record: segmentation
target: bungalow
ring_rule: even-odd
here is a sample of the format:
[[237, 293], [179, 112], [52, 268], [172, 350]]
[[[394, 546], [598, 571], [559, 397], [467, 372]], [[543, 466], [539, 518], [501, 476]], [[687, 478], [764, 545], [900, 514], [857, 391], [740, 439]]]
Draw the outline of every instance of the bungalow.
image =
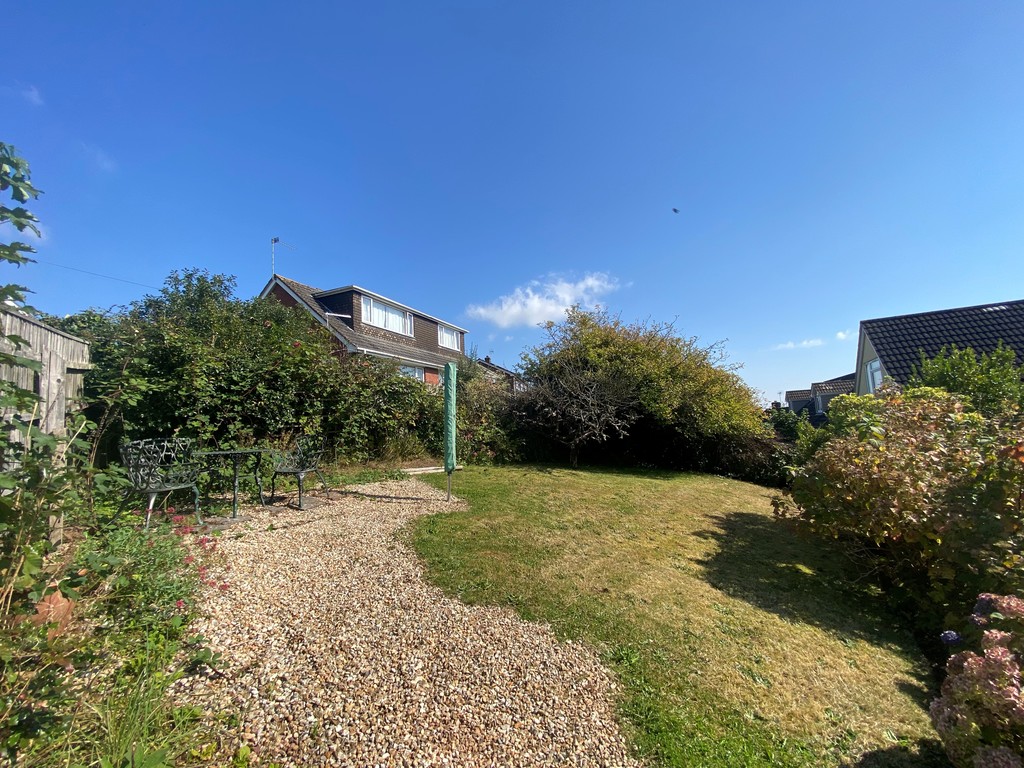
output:
[[510, 392], [515, 393], [523, 392], [527, 390], [527, 385], [520, 376], [513, 371], [497, 364], [493, 362], [488, 355], [483, 358], [476, 361], [484, 371], [484, 375], [490, 380], [496, 383], [503, 383], [507, 385]]
[[977, 354], [993, 352], [1001, 342], [1016, 352], [1019, 364], [1024, 346], [1024, 300], [950, 309], [867, 320], [860, 323], [854, 392], [859, 395], [873, 393], [886, 377], [903, 386], [911, 377], [914, 367], [920, 364], [922, 356], [933, 358], [945, 347], [972, 348]]
[[466, 330], [354, 284], [324, 291], [275, 274], [260, 293], [261, 298], [273, 298], [289, 306], [298, 306], [306, 310], [328, 329], [340, 347], [347, 351], [391, 360], [398, 363], [403, 373], [429, 384], [440, 384], [443, 365], [464, 358]]
[[844, 375], [824, 381], [813, 383], [810, 389], [786, 391], [785, 398], [789, 409], [796, 413], [806, 413], [813, 424], [818, 425], [825, 421], [830, 401], [838, 395], [852, 393], [854, 385], [854, 373]]

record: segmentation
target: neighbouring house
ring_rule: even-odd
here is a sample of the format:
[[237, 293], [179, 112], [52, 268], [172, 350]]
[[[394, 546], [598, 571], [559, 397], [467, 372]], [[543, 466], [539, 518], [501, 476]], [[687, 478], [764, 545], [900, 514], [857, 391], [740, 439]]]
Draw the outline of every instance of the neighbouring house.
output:
[[526, 391], [527, 385], [520, 376], [513, 371], [497, 364], [493, 362], [489, 356], [485, 356], [484, 358], [476, 361], [484, 370], [484, 375], [489, 379], [497, 383], [503, 383], [507, 385], [510, 392], [516, 393]]
[[811, 423], [817, 426], [826, 420], [830, 401], [837, 395], [853, 393], [855, 373], [849, 373], [835, 378], [812, 384], [810, 389], [787, 391], [785, 397], [788, 408], [797, 414], [806, 413]]
[[785, 392], [785, 401], [788, 409], [798, 414], [806, 411], [813, 401], [812, 390], [808, 389], [790, 390]]
[[465, 355], [465, 329], [353, 284], [324, 291], [275, 274], [260, 293], [260, 298], [271, 297], [289, 306], [298, 306], [307, 311], [328, 329], [340, 347], [349, 353], [362, 354], [395, 361], [403, 373], [429, 384], [440, 384], [443, 366], [448, 362], [456, 362]]
[[[83, 394], [85, 372], [91, 368], [89, 343], [68, 333], [51, 327], [34, 318], [20, 312], [4, 311], [0, 313], [3, 335], [0, 339], [0, 350], [38, 362], [38, 370], [21, 366], [0, 365], [0, 378], [12, 382], [20, 388], [33, 392], [39, 397], [38, 407], [34, 412], [17, 414], [22, 418], [33, 423], [44, 432], [56, 435], [64, 435], [67, 413], [81, 407]], [[8, 335], [21, 338], [25, 343], [19, 349], [7, 339]], [[9, 411], [3, 415], [8, 418], [15, 414]]]
[[873, 393], [886, 377], [901, 385], [906, 385], [915, 367], [920, 365], [922, 357], [933, 358], [945, 347], [971, 348], [978, 354], [993, 352], [1000, 343], [1014, 350], [1020, 364], [1024, 351], [1024, 300], [1006, 302], [865, 320], [860, 323], [855, 386], [854, 391], [860, 395]]

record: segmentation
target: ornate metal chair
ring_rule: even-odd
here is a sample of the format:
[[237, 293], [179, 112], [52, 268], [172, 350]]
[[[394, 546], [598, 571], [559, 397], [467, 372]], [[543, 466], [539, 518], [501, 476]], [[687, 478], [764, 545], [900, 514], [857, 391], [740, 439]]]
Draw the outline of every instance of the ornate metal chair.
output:
[[185, 438], [139, 440], [123, 444], [120, 449], [122, 460], [132, 486], [126, 493], [121, 505], [122, 510], [132, 492], [148, 494], [148, 504], [145, 525], [148, 529], [155, 501], [159, 494], [191, 488], [193, 492], [195, 513], [198, 521], [202, 523], [199, 511], [199, 496], [197, 481], [201, 465], [193, 459], [193, 441]]
[[330, 490], [319, 467], [325, 449], [322, 438], [314, 436], [306, 436], [297, 438], [295, 447], [291, 450], [277, 455], [275, 459], [275, 465], [272, 477], [271, 498], [275, 495], [277, 475], [296, 475], [298, 488], [298, 507], [303, 510], [303, 488], [304, 479], [307, 474], [314, 473], [320, 480], [328, 497]]

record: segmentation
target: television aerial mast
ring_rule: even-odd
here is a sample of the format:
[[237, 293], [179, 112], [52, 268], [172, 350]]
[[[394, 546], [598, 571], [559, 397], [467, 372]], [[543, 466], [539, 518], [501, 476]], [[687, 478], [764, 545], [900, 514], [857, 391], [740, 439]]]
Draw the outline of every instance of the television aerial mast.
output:
[[298, 249], [294, 246], [282, 241], [279, 237], [272, 237], [271, 240], [272, 268], [272, 277], [276, 272], [276, 256], [275, 249], [278, 244], [294, 250]]

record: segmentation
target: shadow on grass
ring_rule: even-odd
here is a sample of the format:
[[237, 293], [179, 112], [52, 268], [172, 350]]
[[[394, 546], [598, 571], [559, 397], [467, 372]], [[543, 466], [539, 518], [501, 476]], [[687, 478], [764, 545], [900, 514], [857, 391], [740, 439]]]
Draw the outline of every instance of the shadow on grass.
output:
[[855, 768], [950, 768], [951, 765], [939, 741], [935, 740], [921, 740], [916, 742], [914, 751], [903, 745], [884, 749], [875, 750], [865, 754], [854, 764]]
[[[709, 518], [717, 528], [698, 532], [697, 536], [717, 542], [717, 550], [707, 559], [696, 561], [704, 568], [708, 583], [726, 593], [786, 619], [816, 626], [837, 635], [842, 639], [895, 640], [890, 629], [898, 622], [883, 601], [884, 597], [867, 582], [858, 580], [842, 554], [822, 540], [801, 536], [783, 523], [762, 515], [745, 512], [732, 512]], [[908, 633], [899, 642], [912, 642]]]
[[596, 465], [581, 465], [575, 468], [567, 464], [546, 464], [532, 463], [526, 464], [514, 465], [515, 467], [548, 475], [552, 475], [557, 471], [574, 472], [582, 474], [627, 477], [633, 477], [652, 480], [674, 480], [682, 475], [696, 474], [681, 471], [634, 467], [619, 467]]

